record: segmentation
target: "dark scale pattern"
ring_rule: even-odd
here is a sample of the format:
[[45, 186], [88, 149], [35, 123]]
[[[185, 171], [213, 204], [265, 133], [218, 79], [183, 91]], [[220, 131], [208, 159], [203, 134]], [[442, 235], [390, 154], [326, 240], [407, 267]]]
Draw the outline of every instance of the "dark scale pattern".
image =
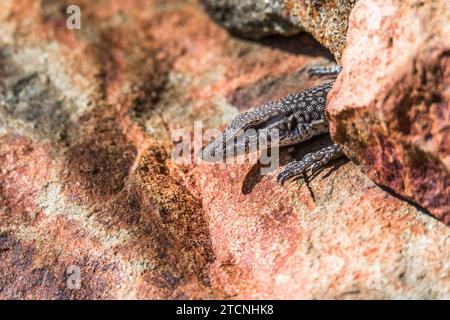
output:
[[328, 93], [331, 89], [335, 81], [329, 81], [319, 86], [311, 88], [296, 94], [287, 97], [283, 99], [284, 103], [288, 104], [293, 111], [298, 123], [308, 124], [325, 119], [325, 114], [326, 98]]

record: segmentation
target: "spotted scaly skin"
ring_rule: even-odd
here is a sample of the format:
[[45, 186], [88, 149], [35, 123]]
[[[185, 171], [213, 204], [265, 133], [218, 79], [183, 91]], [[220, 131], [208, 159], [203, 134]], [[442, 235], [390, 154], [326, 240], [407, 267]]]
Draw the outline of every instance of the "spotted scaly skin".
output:
[[[202, 150], [202, 157], [205, 161], [216, 162], [262, 149], [268, 148], [272, 145], [285, 146], [291, 146], [310, 139], [315, 136], [328, 133], [329, 125], [325, 114], [326, 98], [334, 83], [334, 79], [318, 86], [310, 88], [300, 92], [289, 95], [277, 101], [273, 101], [241, 114], [236, 117], [220, 136], [215, 139]], [[332, 160], [343, 155], [343, 149], [338, 145], [332, 142], [331, 144], [313, 153], [308, 154], [301, 160], [290, 163], [278, 176], [278, 181], [282, 184], [302, 174], [309, 168], [315, 173]], [[309, 70], [310, 76], [325, 76], [338, 74], [341, 69], [338, 65], [330, 67], [314, 67]]]

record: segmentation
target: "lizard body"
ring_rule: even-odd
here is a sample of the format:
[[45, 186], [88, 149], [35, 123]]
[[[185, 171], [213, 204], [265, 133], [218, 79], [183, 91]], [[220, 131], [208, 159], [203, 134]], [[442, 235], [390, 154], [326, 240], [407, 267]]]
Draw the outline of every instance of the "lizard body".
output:
[[[333, 80], [300, 92], [289, 95], [279, 100], [270, 102], [261, 106], [238, 115], [219, 137], [215, 139], [203, 149], [202, 156], [205, 161], [215, 162], [270, 147], [271, 145], [288, 146], [302, 142], [321, 134], [327, 133], [329, 127], [325, 112], [327, 94], [334, 84]], [[343, 155], [343, 149], [338, 145], [334, 143], [306, 156], [301, 160], [290, 163], [278, 176], [278, 180], [281, 184], [300, 175], [309, 168], [316, 172], [330, 161]], [[309, 74], [318, 76], [335, 75], [342, 69], [338, 66], [331, 67], [314, 67], [309, 70]]]

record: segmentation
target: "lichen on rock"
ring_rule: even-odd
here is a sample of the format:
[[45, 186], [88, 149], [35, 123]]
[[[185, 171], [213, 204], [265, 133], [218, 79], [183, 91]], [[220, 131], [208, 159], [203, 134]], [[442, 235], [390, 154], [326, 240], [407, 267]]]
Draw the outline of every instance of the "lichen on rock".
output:
[[260, 38], [267, 35], [278, 34], [288, 36], [301, 31], [306, 31], [334, 54], [335, 58], [339, 61], [344, 48], [349, 15], [357, 0], [331, 0], [323, 1], [301, 0], [280, 0], [274, 1], [252, 0], [202, 0], [212, 17], [228, 29], [245, 37]]
[[266, 1], [244, 0], [239, 1], [233, 0], [201, 0], [205, 8], [215, 20], [229, 30], [240, 35], [257, 39], [268, 35], [279, 34], [287, 36], [294, 34], [303, 29], [302, 25], [293, 23], [289, 17], [289, 13], [285, 5], [285, 0]]

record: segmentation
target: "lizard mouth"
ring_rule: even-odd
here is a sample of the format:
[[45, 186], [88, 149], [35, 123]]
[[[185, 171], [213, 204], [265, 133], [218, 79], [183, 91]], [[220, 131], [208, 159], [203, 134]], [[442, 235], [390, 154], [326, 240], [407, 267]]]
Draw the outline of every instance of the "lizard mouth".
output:
[[242, 146], [239, 147], [231, 142], [225, 140], [223, 135], [221, 135], [203, 148], [201, 154], [202, 159], [208, 162], [222, 162], [229, 158], [234, 157], [238, 152]]
[[224, 134], [221, 134], [220, 136], [216, 138], [205, 146], [203, 148], [201, 152], [201, 158], [206, 161], [209, 162], [216, 162], [223, 161], [226, 159], [226, 155], [227, 145], [226, 141], [224, 138]]
[[215, 148], [212, 148], [210, 143], [209, 145], [204, 146], [202, 150], [201, 151], [201, 158], [206, 161], [211, 162], [215, 162], [219, 159], [216, 160], [216, 152]]
[[230, 138], [228, 138], [224, 133], [205, 146], [202, 150], [201, 155], [202, 159], [208, 162], [224, 162], [226, 159], [241, 155], [248, 154], [269, 148], [273, 142], [279, 141], [279, 137], [269, 134], [267, 130], [256, 130], [253, 128], [249, 128], [240, 134]]

